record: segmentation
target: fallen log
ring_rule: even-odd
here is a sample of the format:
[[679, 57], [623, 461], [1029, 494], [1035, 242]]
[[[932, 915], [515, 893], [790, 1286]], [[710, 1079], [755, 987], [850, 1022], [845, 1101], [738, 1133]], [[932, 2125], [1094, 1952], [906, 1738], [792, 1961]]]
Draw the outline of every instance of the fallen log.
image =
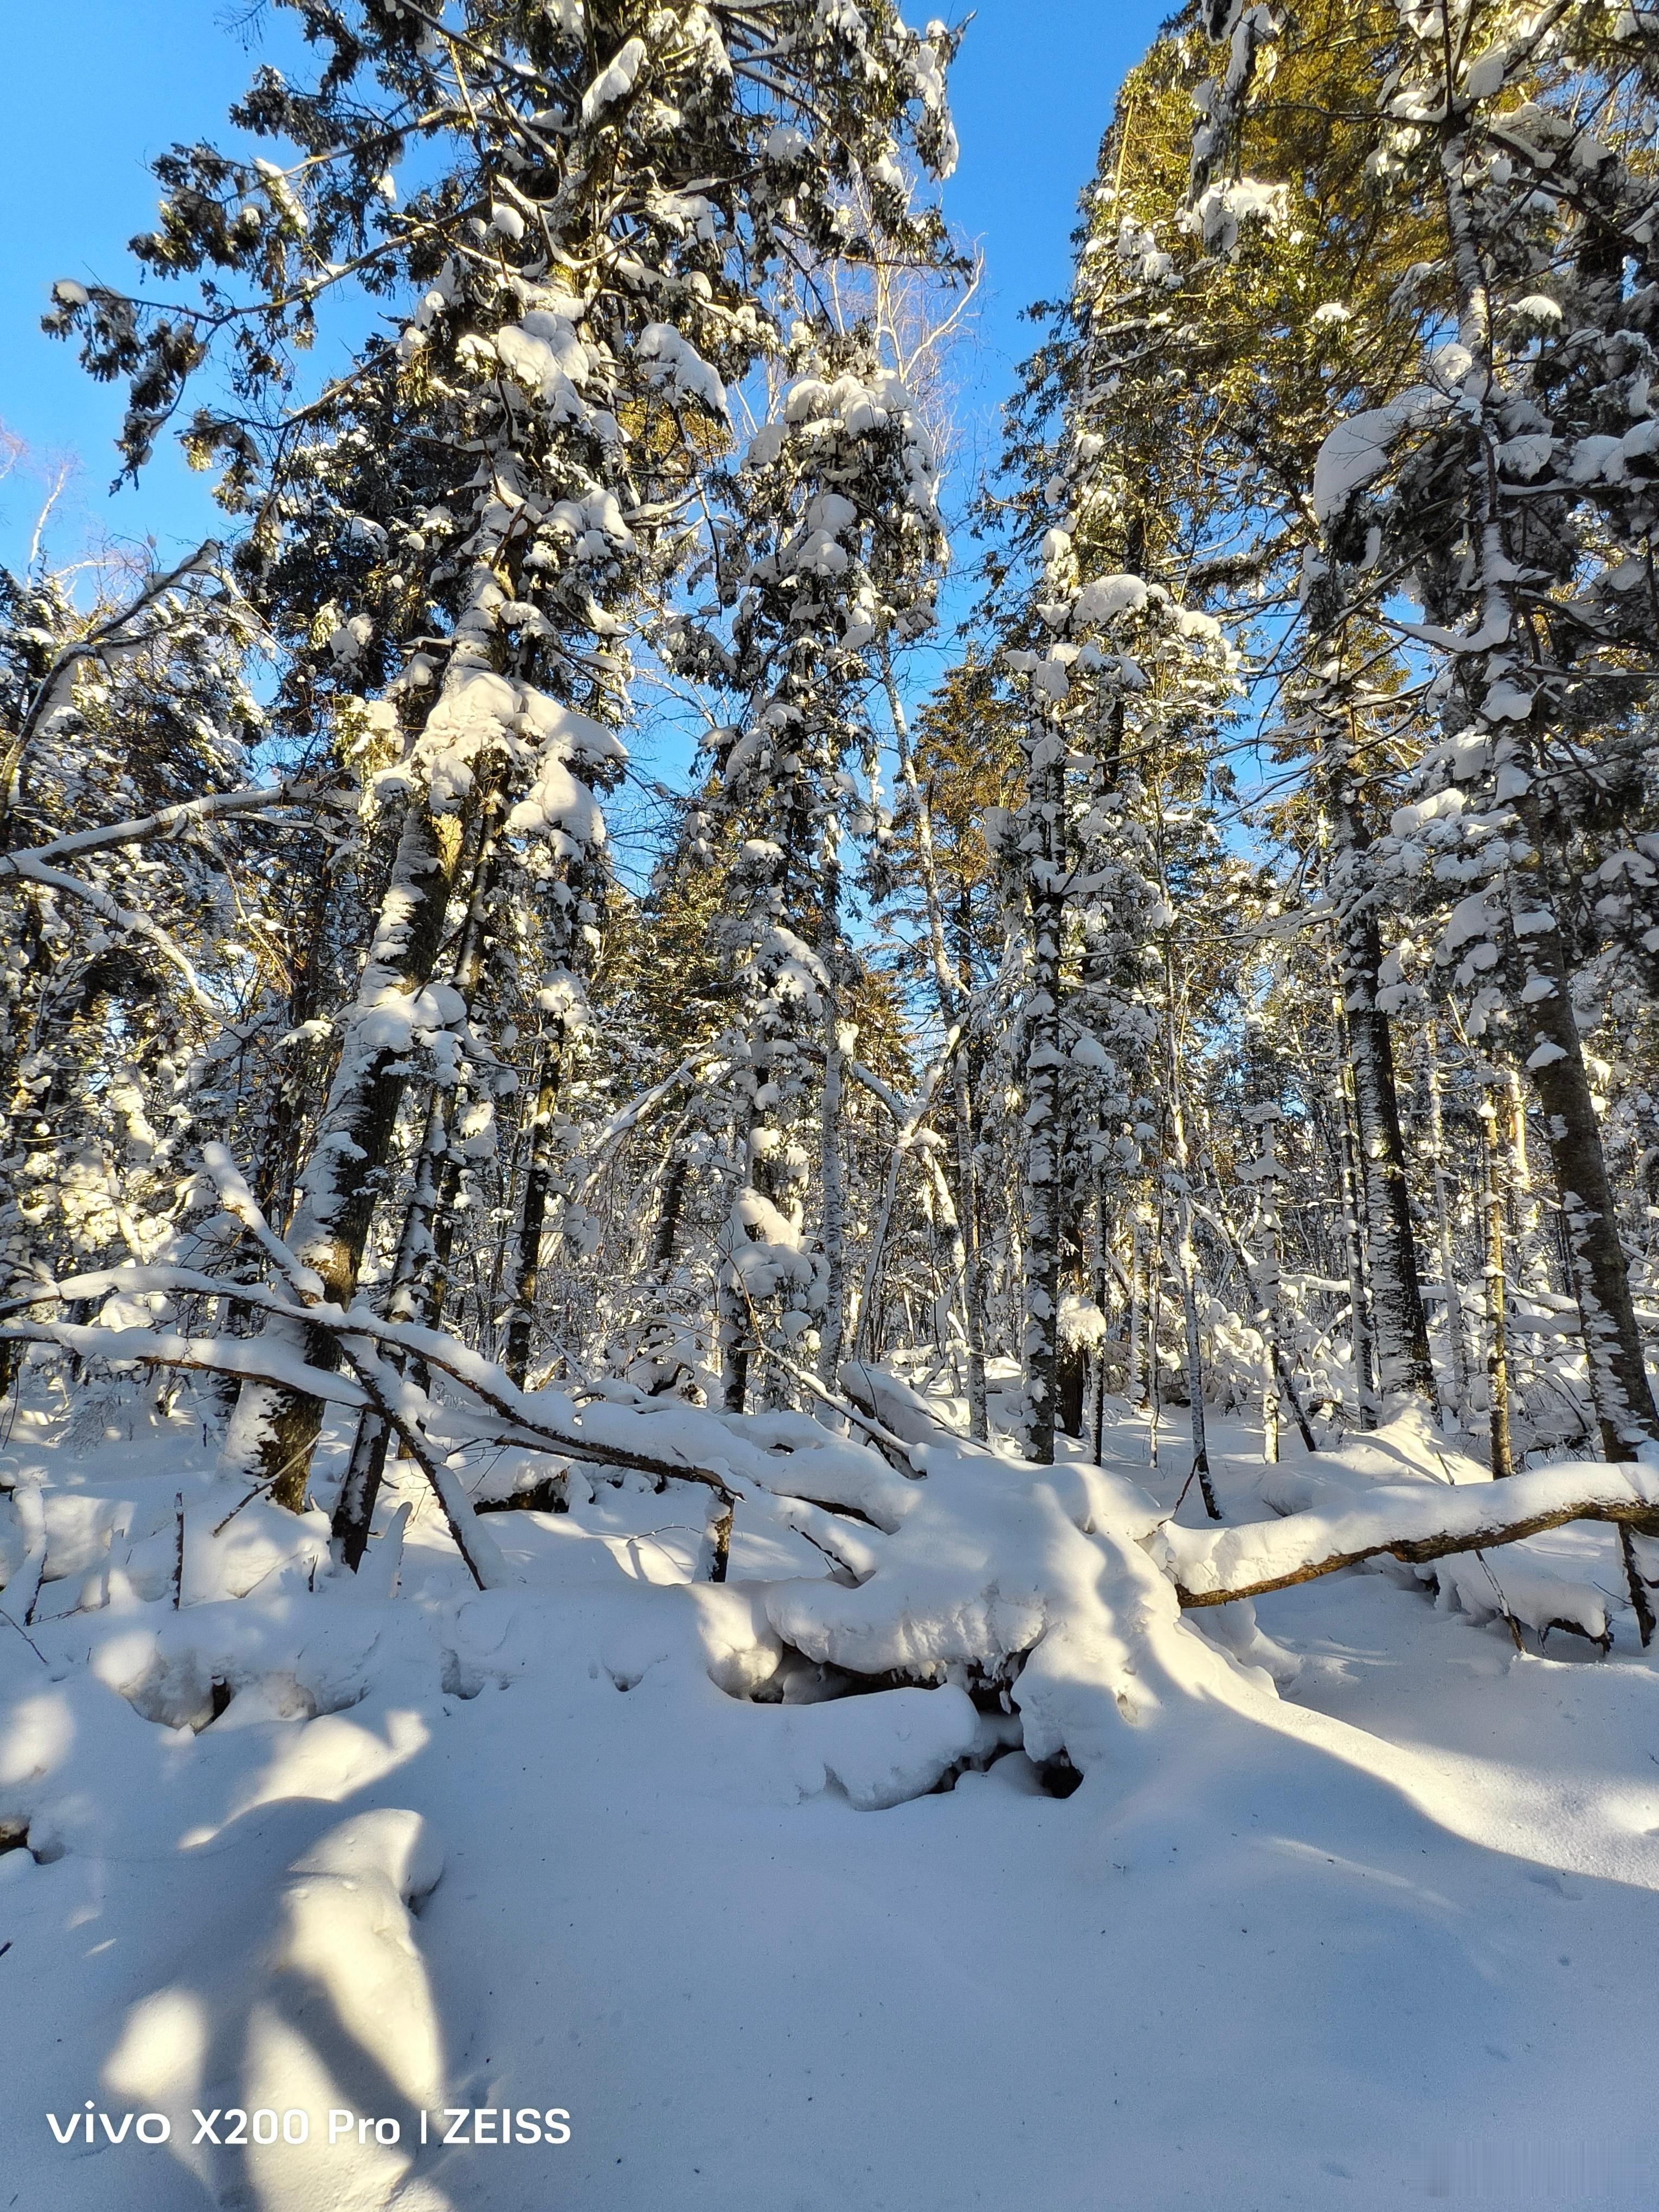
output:
[[1498, 1484], [1380, 1486], [1360, 1502], [1212, 1531], [1162, 1524], [1147, 1546], [1170, 1577], [1184, 1610], [1272, 1594], [1383, 1555], [1414, 1565], [1456, 1553], [1493, 1549], [1576, 1521], [1613, 1522], [1641, 1535], [1659, 1536], [1659, 1468], [1638, 1462], [1577, 1462], [1519, 1474]]

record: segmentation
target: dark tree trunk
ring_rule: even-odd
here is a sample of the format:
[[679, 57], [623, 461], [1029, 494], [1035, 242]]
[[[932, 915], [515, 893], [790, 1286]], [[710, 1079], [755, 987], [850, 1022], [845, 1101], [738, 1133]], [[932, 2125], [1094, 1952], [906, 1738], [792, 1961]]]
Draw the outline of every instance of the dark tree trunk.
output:
[[1027, 1006], [1024, 1115], [1026, 1202], [1024, 1337], [1024, 1442], [1026, 1458], [1036, 1464], [1052, 1463], [1055, 1433], [1057, 1334], [1060, 1250], [1060, 1196], [1061, 1142], [1058, 1021], [1064, 907], [1063, 738], [1048, 722], [1033, 723], [1027, 739], [1031, 817], [1036, 845], [1027, 863], [1027, 893], [1031, 935], [1031, 983]]
[[1083, 1432], [1085, 1387], [1089, 1363], [1083, 1351], [1068, 1346], [1060, 1347], [1057, 1356], [1055, 1374], [1056, 1408], [1059, 1426], [1067, 1437], [1080, 1438]]
[[1337, 1046], [1340, 1066], [1337, 1106], [1346, 1260], [1351, 1294], [1350, 1326], [1358, 1419], [1362, 1430], [1374, 1429], [1376, 1418], [1376, 1381], [1364, 1237], [1364, 1185], [1344, 1018], [1339, 1000], [1335, 1011]]
[[659, 1278], [665, 1279], [672, 1266], [675, 1245], [688, 1179], [688, 1164], [683, 1153], [671, 1159], [665, 1176], [659, 1214], [653, 1234], [649, 1263]]
[[1494, 1480], [1510, 1477], [1514, 1472], [1510, 1426], [1505, 1286], [1504, 1134], [1501, 1126], [1507, 1094], [1494, 1088], [1483, 1116], [1484, 1191], [1486, 1241], [1485, 1274], [1487, 1335], [1486, 1364], [1491, 1469]]
[[968, 1047], [964, 1044], [957, 1055], [954, 1074], [954, 1120], [958, 1216], [963, 1243], [963, 1310], [967, 1352], [969, 1438], [981, 1443], [989, 1436], [985, 1358], [982, 1259], [980, 1244], [972, 1079]]
[[[1571, 1002], [1565, 950], [1541, 877], [1543, 832], [1535, 797], [1518, 808], [1533, 850], [1529, 864], [1516, 871], [1529, 896], [1522, 907], [1521, 882], [1512, 882], [1512, 921], [1517, 948], [1528, 973], [1526, 988], [1515, 994], [1526, 1048], [1526, 1064], [1538, 1093], [1559, 1193], [1573, 1290], [1578, 1307], [1591, 1389], [1606, 1455], [1611, 1461], [1632, 1458], [1641, 1443], [1659, 1438], [1659, 1430], [1602, 1149], [1600, 1128]], [[1528, 996], [1536, 984], [1550, 986], [1544, 995]]]
[[1376, 1002], [1382, 950], [1375, 896], [1366, 860], [1367, 834], [1350, 790], [1341, 785], [1334, 794], [1334, 852], [1331, 875], [1332, 896], [1338, 910], [1341, 986], [1364, 1182], [1374, 1344], [1383, 1401], [1410, 1394], [1436, 1406], [1437, 1398], [1412, 1217], [1389, 1021]]
[[541, 1071], [531, 1123], [529, 1155], [518, 1231], [514, 1305], [508, 1325], [503, 1364], [511, 1379], [522, 1389], [527, 1375], [533, 1340], [535, 1303], [539, 1279], [541, 1249], [556, 1165], [552, 1134], [561, 1081], [563, 1032], [562, 1024], [550, 1031], [544, 1042]]

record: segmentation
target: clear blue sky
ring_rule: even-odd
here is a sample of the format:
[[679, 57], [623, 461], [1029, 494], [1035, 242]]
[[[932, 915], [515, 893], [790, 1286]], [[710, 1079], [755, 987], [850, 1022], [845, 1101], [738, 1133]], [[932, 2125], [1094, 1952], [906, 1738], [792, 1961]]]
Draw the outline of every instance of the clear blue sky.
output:
[[[150, 223], [155, 195], [144, 163], [173, 141], [222, 135], [224, 112], [258, 58], [290, 66], [301, 50], [286, 11], [267, 9], [253, 46], [234, 27], [247, 8], [239, 0], [21, 0], [9, 10], [0, 90], [0, 424], [27, 442], [32, 462], [0, 483], [0, 561], [21, 559], [41, 492], [40, 467], [56, 455], [76, 456], [82, 470], [52, 542], [67, 555], [91, 528], [135, 538], [152, 533], [165, 553], [216, 527], [206, 488], [170, 452], [155, 463], [137, 489], [108, 500], [118, 409], [114, 389], [91, 385], [66, 347], [46, 341], [37, 328], [53, 279], [64, 276], [131, 281], [124, 241]], [[1119, 78], [1149, 40], [1164, 10], [1154, 0], [984, 0], [967, 37], [952, 85], [963, 161], [946, 198], [952, 221], [985, 248], [988, 283], [971, 357], [975, 400], [994, 409], [1032, 338], [1018, 312], [1063, 283], [1077, 195], [1089, 174]]]

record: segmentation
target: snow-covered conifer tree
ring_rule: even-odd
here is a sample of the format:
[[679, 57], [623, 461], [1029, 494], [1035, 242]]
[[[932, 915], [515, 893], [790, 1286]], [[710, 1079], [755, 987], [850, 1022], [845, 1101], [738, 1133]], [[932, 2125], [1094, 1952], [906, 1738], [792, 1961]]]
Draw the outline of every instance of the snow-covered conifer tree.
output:
[[[602, 833], [590, 787], [617, 756], [627, 611], [672, 553], [689, 488], [726, 430], [726, 386], [777, 340], [763, 293], [781, 254], [868, 252], [851, 210], [854, 185], [878, 228], [924, 255], [937, 249], [938, 224], [887, 179], [901, 135], [937, 173], [953, 159], [940, 76], [951, 42], [908, 31], [884, 0], [826, 13], [799, 0], [747, 6], [543, 8], [477, 0], [453, 25], [417, 6], [307, 9], [307, 32], [329, 60], [312, 90], [262, 71], [236, 119], [300, 152], [285, 164], [179, 149], [157, 165], [168, 198], [140, 257], [163, 280], [207, 270], [197, 300], [161, 309], [70, 284], [59, 287], [57, 325], [78, 331], [94, 372], [131, 380], [125, 450], [137, 469], [210, 349], [227, 355], [234, 396], [191, 418], [188, 442], [222, 465], [223, 496], [254, 518], [245, 566], [288, 635], [309, 642], [289, 684], [292, 713], [369, 694], [392, 708], [400, 744], [371, 794], [398, 823], [393, 860], [289, 1224], [289, 1243], [324, 1295], [349, 1303], [387, 1175], [412, 1065], [442, 1079], [465, 1041], [468, 996], [438, 969], [451, 902], [488, 901], [502, 840], [543, 841], [556, 859], [592, 851]], [[402, 331], [361, 347], [349, 374], [270, 422], [325, 295], [348, 283], [395, 303]], [[244, 1393], [229, 1450], [297, 1504], [321, 1409], [314, 1397], [261, 1383]], [[400, 199], [396, 169], [406, 155], [420, 180]]]
[[[800, 323], [791, 337], [775, 411], [751, 439], [741, 466], [729, 475], [709, 567], [720, 621], [690, 613], [674, 622], [668, 645], [680, 666], [715, 678], [739, 716], [714, 738], [721, 808], [745, 833], [732, 868], [738, 903], [728, 945], [744, 1011], [729, 1043], [746, 1167], [726, 1229], [722, 1334], [730, 1404], [741, 1405], [757, 1301], [781, 1297], [779, 1325], [791, 1347], [814, 1337], [820, 1381], [833, 1386], [839, 1369], [848, 1290], [847, 1198], [841, 1124], [848, 1059], [857, 1042], [847, 1002], [857, 967], [844, 932], [843, 846], [850, 829], [873, 827], [868, 789], [875, 743], [866, 706], [880, 662], [928, 629], [943, 551], [933, 447], [911, 397], [866, 329], [842, 336]], [[805, 1219], [802, 1189], [816, 1169], [818, 1224], [812, 1264], [799, 1250]], [[818, 1099], [817, 1141], [805, 1144], [795, 1124], [811, 1097]]]

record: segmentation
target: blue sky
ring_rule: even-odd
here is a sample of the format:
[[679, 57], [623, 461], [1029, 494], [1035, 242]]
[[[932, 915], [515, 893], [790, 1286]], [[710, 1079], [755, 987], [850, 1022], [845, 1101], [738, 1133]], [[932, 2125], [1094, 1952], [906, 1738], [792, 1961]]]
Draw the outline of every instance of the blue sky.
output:
[[[66, 349], [38, 332], [52, 281], [63, 275], [130, 282], [125, 240], [149, 223], [155, 197], [145, 161], [174, 140], [222, 135], [224, 111], [259, 58], [289, 66], [301, 51], [285, 13], [265, 9], [262, 39], [250, 46], [234, 25], [248, 10], [240, 0], [40, 0], [9, 10], [0, 102], [0, 425], [26, 441], [30, 456], [0, 487], [0, 562], [23, 558], [42, 489], [41, 471], [60, 455], [81, 464], [50, 543], [64, 557], [91, 532], [155, 538], [163, 553], [178, 550], [216, 527], [206, 486], [169, 453], [155, 462], [137, 490], [107, 498], [118, 409], [114, 389], [91, 385]], [[983, 0], [963, 46], [951, 87], [963, 161], [946, 197], [952, 222], [983, 246], [987, 288], [967, 363], [975, 410], [994, 411], [1034, 335], [1019, 310], [1062, 285], [1077, 195], [1089, 175], [1118, 81], [1151, 39], [1164, 9], [1155, 0]]]

